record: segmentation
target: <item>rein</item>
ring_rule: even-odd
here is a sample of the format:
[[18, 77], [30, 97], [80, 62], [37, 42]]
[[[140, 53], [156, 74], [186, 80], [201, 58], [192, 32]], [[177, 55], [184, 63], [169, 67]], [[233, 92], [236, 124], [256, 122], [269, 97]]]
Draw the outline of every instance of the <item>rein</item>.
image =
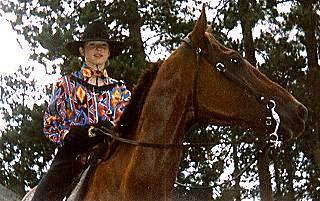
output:
[[88, 131], [88, 136], [93, 137], [97, 135], [97, 133], [100, 134], [105, 135], [112, 138], [113, 139], [126, 144], [134, 146], [138, 146], [150, 148], [166, 149], [173, 148], [182, 149], [180, 148], [199, 147], [213, 147], [221, 143], [216, 142], [215, 144], [214, 142], [204, 143], [186, 143], [186, 142], [182, 144], [169, 144], [152, 143], [142, 142], [125, 138], [120, 137], [120, 134], [113, 131], [113, 130], [106, 127], [102, 126], [98, 128], [91, 126]]
[[[194, 118], [197, 119], [198, 117], [198, 105], [197, 92], [199, 76], [200, 66], [200, 57], [202, 56], [210, 65], [214, 66], [220, 72], [228, 79], [233, 82], [238, 84], [248, 91], [251, 95], [255, 97], [258, 102], [266, 107], [271, 113], [271, 115], [266, 117], [266, 126], [272, 126], [272, 120], [276, 121], [276, 125], [273, 132], [266, 136], [261, 140], [265, 140], [267, 142], [262, 149], [259, 149], [258, 152], [260, 152], [268, 146], [273, 147], [279, 147], [281, 143], [278, 139], [278, 135], [277, 133], [279, 128], [280, 122], [280, 117], [275, 110], [276, 103], [273, 99], [268, 100], [264, 97], [254, 90], [250, 88], [231, 72], [227, 69], [222, 61], [218, 62], [214, 65], [206, 55], [202, 53], [201, 49], [194, 46], [191, 39], [190, 40], [190, 34], [182, 40], [196, 53], [196, 67], [195, 76], [193, 82], [193, 96]], [[235, 180], [241, 176], [255, 161], [255, 158], [250, 161], [248, 165], [244, 168], [235, 176], [229, 181], [222, 183], [223, 184], [229, 183], [233, 180]], [[208, 186], [194, 186], [181, 183], [176, 180], [176, 185], [195, 189], [204, 189], [213, 188], [215, 187], [210, 185]], [[237, 62], [233, 58], [233, 62], [231, 58], [232, 63]], [[260, 139], [256, 139], [257, 142]]]
[[[182, 40], [196, 53], [196, 68], [195, 75], [193, 81], [193, 91], [192, 98], [193, 96], [194, 118], [195, 120], [198, 119], [198, 104], [197, 93], [199, 76], [200, 66], [200, 58], [203, 57], [209, 64], [213, 66], [227, 78], [232, 81], [238, 84], [247, 90], [250, 94], [254, 96], [258, 102], [265, 106], [271, 113], [271, 115], [266, 117], [266, 125], [271, 127], [273, 119], [276, 123], [276, 127], [275, 125], [274, 131], [267, 136], [263, 140], [267, 141], [266, 145], [270, 145], [272, 147], [278, 147], [281, 143], [278, 139], [278, 131], [280, 123], [280, 117], [276, 111], [275, 112], [276, 103], [273, 99], [267, 100], [262, 96], [254, 90], [250, 88], [239, 79], [231, 72], [226, 68], [223, 62], [217, 62], [214, 66], [210, 61], [202, 52], [200, 48], [196, 48], [193, 44], [190, 38], [189, 39], [190, 34]], [[105, 135], [110, 137], [113, 139], [123, 143], [135, 146], [164, 149], [177, 148], [200, 147], [212, 147], [218, 144], [213, 142], [205, 143], [194, 143], [172, 144], [168, 143], [168, 144], [153, 143], [143, 142], [122, 138], [119, 133], [113, 132], [115, 131], [106, 127], [102, 126], [98, 128], [91, 126], [88, 131], [88, 135], [93, 138], [97, 133]], [[258, 138], [255, 140], [259, 140]]]
[[[256, 138], [255, 139], [256, 142], [260, 140], [266, 141], [264, 148], [257, 151], [260, 152], [265, 148], [269, 146], [270, 147], [278, 147], [281, 143], [278, 139], [278, 131], [280, 123], [280, 117], [275, 110], [276, 106], [276, 102], [273, 99], [267, 100], [262, 96], [254, 90], [250, 88], [225, 67], [224, 62], [218, 62], [214, 65], [202, 52], [200, 48], [195, 48], [193, 45], [191, 40], [188, 36], [182, 40], [196, 53], [196, 58], [195, 75], [193, 79], [193, 90], [192, 92], [194, 115], [195, 122], [198, 118], [199, 109], [198, 106], [198, 100], [197, 96], [198, 84], [200, 68], [200, 58], [203, 57], [209, 64], [213, 66], [227, 78], [232, 81], [238, 84], [248, 91], [251, 95], [255, 97], [258, 102], [264, 106], [270, 111], [271, 115], [266, 117], [266, 125], [271, 127], [273, 119], [276, 123], [276, 125], [273, 132], [268, 135], [265, 135], [262, 139]], [[103, 126], [98, 128], [90, 127], [88, 131], [89, 136], [95, 136], [97, 133], [105, 135], [115, 140], [129, 145], [136, 146], [161, 149], [181, 148], [198, 147], [212, 147], [221, 144], [217, 142], [215, 143], [194, 143], [172, 144], [165, 144], [142, 142], [128, 139], [120, 137], [120, 134], [113, 131], [113, 130]], [[235, 176], [231, 179], [234, 180], [238, 178], [254, 163], [256, 159], [255, 158], [250, 161], [250, 163]], [[176, 180], [176, 185], [181, 186], [192, 188], [213, 188], [213, 186], [195, 186], [183, 184], [177, 181]], [[223, 183], [228, 183], [232, 181], [228, 181]], [[238, 140], [241, 142], [241, 139]]]

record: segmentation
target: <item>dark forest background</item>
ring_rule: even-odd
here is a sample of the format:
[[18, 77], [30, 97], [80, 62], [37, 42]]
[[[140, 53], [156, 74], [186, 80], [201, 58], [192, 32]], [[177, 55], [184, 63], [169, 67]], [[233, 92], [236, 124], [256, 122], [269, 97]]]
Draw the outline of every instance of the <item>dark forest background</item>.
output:
[[[274, 200], [320, 200], [320, 69], [319, 64], [320, 40], [320, 2], [316, 0], [217, 0], [207, 4], [208, 21], [213, 22], [213, 29], [216, 37], [221, 43], [238, 51], [270, 78], [280, 84], [300, 100], [309, 110], [307, 126], [303, 136], [294, 142], [283, 144], [278, 149], [265, 150], [265, 154], [257, 154], [258, 144], [248, 141], [239, 142], [242, 136], [251, 134], [236, 127], [222, 127], [210, 126], [200, 127], [195, 131], [187, 134], [187, 141], [211, 141], [220, 143], [212, 149], [190, 148], [185, 153], [177, 180], [181, 185], [176, 185], [174, 193], [177, 200], [238, 200], [260, 198], [265, 201], [272, 196]], [[48, 76], [56, 73], [65, 74], [74, 70], [78, 60], [67, 53], [63, 46], [66, 42], [77, 38], [87, 24], [98, 18], [104, 20], [109, 26], [111, 36], [123, 40], [129, 45], [124, 54], [111, 62], [110, 74], [114, 77], [125, 79], [129, 87], [133, 87], [146, 65], [154, 55], [163, 58], [180, 44], [182, 38], [191, 31], [200, 11], [202, 1], [178, 0], [161, 0], [155, 1], [135, 0], [93, 1], [75, 0], [52, 1], [48, 0], [24, 1], [16, 1], [2, 0], [0, 4], [0, 15], [4, 16], [8, 13], [12, 13], [17, 17], [9, 20], [14, 30], [27, 41], [32, 52], [29, 58], [42, 65]], [[35, 104], [41, 100], [45, 100], [50, 91], [50, 85], [42, 88], [37, 86], [37, 81], [31, 78], [35, 72], [33, 67], [27, 64], [11, 75], [1, 75], [0, 106], [6, 125], [0, 136], [0, 183], [23, 197], [27, 188], [35, 186], [46, 171], [53, 156], [55, 147], [43, 138], [42, 132], [42, 113], [47, 103]], [[222, 180], [221, 175], [230, 172], [230, 176]], [[188, 188], [188, 184], [199, 188]], [[238, 38], [231, 37], [238, 32]]]

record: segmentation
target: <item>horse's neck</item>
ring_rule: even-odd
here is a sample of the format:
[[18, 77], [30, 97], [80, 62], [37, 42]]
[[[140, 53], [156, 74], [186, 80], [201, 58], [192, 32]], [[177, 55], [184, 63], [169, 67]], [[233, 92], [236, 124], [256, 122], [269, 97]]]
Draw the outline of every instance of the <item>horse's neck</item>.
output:
[[[186, 87], [181, 85], [181, 75], [172, 74], [170, 78], [167, 71], [165, 77], [161, 77], [161, 71], [159, 76], [150, 90], [144, 106], [142, 112], [135, 137], [136, 140], [145, 142], [167, 144], [175, 144], [182, 143], [185, 127], [190, 118], [188, 107], [190, 103]], [[137, 147], [132, 150], [129, 162], [125, 173], [126, 177], [123, 181], [123, 184], [129, 192], [127, 193], [131, 196], [155, 198], [166, 192], [169, 192], [172, 187], [175, 180], [181, 157], [182, 149], [162, 149]], [[143, 195], [136, 195], [137, 191], [145, 194]]]
[[[104, 166], [103, 164], [97, 169], [93, 183], [97, 182], [96, 186], [101, 186], [101, 182], [105, 182], [104, 186], [111, 192], [117, 192], [121, 195], [123, 200], [138, 200], [144, 198], [147, 200], [157, 200], [157, 198], [166, 197], [166, 193], [172, 189], [178, 169], [182, 153], [182, 149], [166, 149], [139, 147], [124, 144], [120, 144], [114, 156]], [[186, 124], [190, 121], [191, 117], [189, 107], [191, 103], [190, 92], [188, 89], [186, 81], [180, 79], [186, 76], [172, 71], [160, 72], [168, 69], [160, 69], [158, 75], [151, 88], [144, 104], [137, 129], [134, 135], [131, 136], [132, 139], [143, 142], [167, 144], [168, 143], [182, 143]], [[91, 191], [93, 196], [94, 193], [98, 191]]]

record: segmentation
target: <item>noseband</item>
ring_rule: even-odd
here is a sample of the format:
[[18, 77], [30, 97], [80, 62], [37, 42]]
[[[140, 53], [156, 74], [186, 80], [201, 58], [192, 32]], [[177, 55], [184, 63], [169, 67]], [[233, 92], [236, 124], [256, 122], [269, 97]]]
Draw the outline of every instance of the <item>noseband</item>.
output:
[[[276, 102], [272, 99], [268, 100], [260, 94], [255, 90], [251, 88], [242, 81], [233, 73], [227, 69], [223, 61], [219, 61], [214, 64], [211, 62], [207, 55], [202, 52], [201, 49], [194, 46], [190, 37], [189, 33], [182, 41], [186, 43], [196, 54], [196, 68], [195, 75], [193, 81], [193, 93], [192, 91], [193, 103], [194, 116], [195, 122], [198, 118], [199, 108], [197, 94], [200, 66], [200, 59], [203, 58], [211, 65], [215, 67], [222, 75], [231, 81], [236, 83], [242, 87], [260, 103], [264, 106], [270, 111], [271, 115], [266, 117], [266, 126], [272, 126], [272, 121], [275, 121], [276, 124], [273, 132], [269, 134], [267, 141], [271, 142], [271, 146], [277, 147], [282, 143], [278, 139], [278, 135], [277, 133], [279, 128], [280, 122], [280, 117], [276, 111], [275, 112]], [[208, 46], [212, 47], [211, 43], [209, 43]], [[233, 60], [235, 59], [230, 59]]]

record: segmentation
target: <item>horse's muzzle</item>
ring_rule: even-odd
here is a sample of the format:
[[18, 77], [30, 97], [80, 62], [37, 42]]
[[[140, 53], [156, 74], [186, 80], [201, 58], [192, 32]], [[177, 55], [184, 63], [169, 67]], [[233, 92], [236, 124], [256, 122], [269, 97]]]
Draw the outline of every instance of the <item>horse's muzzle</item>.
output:
[[293, 107], [291, 104], [291, 110], [290, 112], [284, 113], [282, 120], [282, 124], [280, 129], [284, 132], [284, 139], [286, 140], [295, 139], [302, 135], [304, 130], [305, 130], [305, 126], [307, 119], [308, 115], [308, 111], [306, 107], [302, 104], [301, 103], [297, 103], [296, 105], [295, 103]]

